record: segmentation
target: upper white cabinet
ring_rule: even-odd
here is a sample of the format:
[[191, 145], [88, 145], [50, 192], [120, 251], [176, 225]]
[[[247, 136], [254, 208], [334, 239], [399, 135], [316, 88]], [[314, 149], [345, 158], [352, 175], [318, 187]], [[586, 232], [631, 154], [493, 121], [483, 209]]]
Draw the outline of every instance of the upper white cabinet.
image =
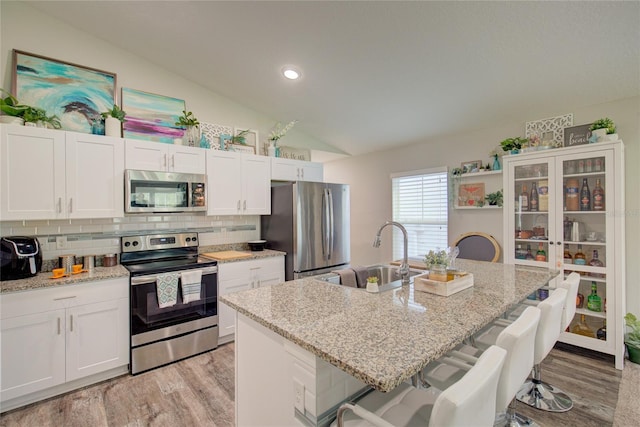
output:
[[206, 169], [205, 150], [197, 147], [181, 146], [141, 140], [125, 139], [126, 152], [125, 156], [126, 162], [126, 169], [173, 172], [182, 173], [205, 174]]
[[208, 215], [259, 215], [271, 213], [270, 196], [270, 165], [268, 157], [226, 151], [208, 150], [207, 155], [207, 179]]
[[296, 181], [300, 181], [323, 182], [323, 165], [319, 163], [272, 157], [271, 160], [271, 180]]
[[102, 136], [20, 126], [2, 125], [1, 131], [0, 152], [1, 181], [0, 214], [3, 220], [123, 217], [124, 167], [124, 147], [121, 139]]

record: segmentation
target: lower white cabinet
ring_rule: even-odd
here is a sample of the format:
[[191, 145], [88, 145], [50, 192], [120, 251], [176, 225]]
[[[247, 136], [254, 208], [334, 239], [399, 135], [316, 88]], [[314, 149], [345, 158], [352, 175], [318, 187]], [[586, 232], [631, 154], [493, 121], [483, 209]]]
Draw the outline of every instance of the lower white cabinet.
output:
[[[284, 270], [284, 256], [272, 257], [245, 261], [241, 261], [226, 263], [219, 263], [218, 268], [219, 290], [219, 294], [222, 295], [265, 286], [270, 286], [285, 281]], [[235, 310], [222, 303], [219, 306], [219, 337], [230, 336], [235, 333]]]
[[[129, 329], [128, 278], [122, 278], [77, 284], [0, 295], [1, 320], [0, 337], [1, 354], [0, 399], [6, 408], [5, 402], [60, 385], [119, 367], [126, 368], [129, 362]], [[27, 400], [25, 404], [39, 399]]]
[[300, 181], [323, 182], [323, 167], [322, 163], [318, 163], [282, 158], [271, 158], [271, 180], [292, 181]]

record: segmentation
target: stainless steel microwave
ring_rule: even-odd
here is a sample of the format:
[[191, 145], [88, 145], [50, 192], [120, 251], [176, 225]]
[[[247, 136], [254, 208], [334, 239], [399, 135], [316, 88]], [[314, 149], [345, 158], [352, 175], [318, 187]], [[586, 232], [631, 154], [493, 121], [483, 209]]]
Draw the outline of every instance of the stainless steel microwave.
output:
[[206, 175], [150, 171], [125, 170], [125, 213], [161, 213], [206, 211], [207, 207], [206, 198]]

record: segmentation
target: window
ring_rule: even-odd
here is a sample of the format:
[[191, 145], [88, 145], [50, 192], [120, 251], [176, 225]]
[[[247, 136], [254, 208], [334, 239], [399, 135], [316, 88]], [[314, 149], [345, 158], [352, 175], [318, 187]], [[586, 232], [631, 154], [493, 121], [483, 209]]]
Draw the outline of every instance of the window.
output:
[[[448, 176], [446, 167], [441, 168], [415, 171], [392, 175], [393, 220], [402, 224], [408, 232], [408, 257], [423, 258], [429, 250], [446, 249], [448, 245]], [[393, 259], [401, 259], [404, 251], [402, 232], [397, 227], [393, 227]]]

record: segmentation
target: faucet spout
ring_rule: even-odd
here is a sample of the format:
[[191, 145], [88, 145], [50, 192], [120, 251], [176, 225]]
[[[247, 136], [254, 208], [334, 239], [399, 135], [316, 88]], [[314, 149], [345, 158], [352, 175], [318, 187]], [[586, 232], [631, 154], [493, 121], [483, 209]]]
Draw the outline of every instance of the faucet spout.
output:
[[386, 221], [378, 230], [374, 240], [373, 247], [379, 247], [381, 242], [381, 233], [383, 229], [387, 226], [392, 225], [398, 227], [402, 231], [403, 235], [404, 252], [403, 261], [399, 269], [399, 272], [401, 276], [403, 285], [409, 284], [409, 275], [408, 252], [408, 233], [403, 225], [395, 221]]

